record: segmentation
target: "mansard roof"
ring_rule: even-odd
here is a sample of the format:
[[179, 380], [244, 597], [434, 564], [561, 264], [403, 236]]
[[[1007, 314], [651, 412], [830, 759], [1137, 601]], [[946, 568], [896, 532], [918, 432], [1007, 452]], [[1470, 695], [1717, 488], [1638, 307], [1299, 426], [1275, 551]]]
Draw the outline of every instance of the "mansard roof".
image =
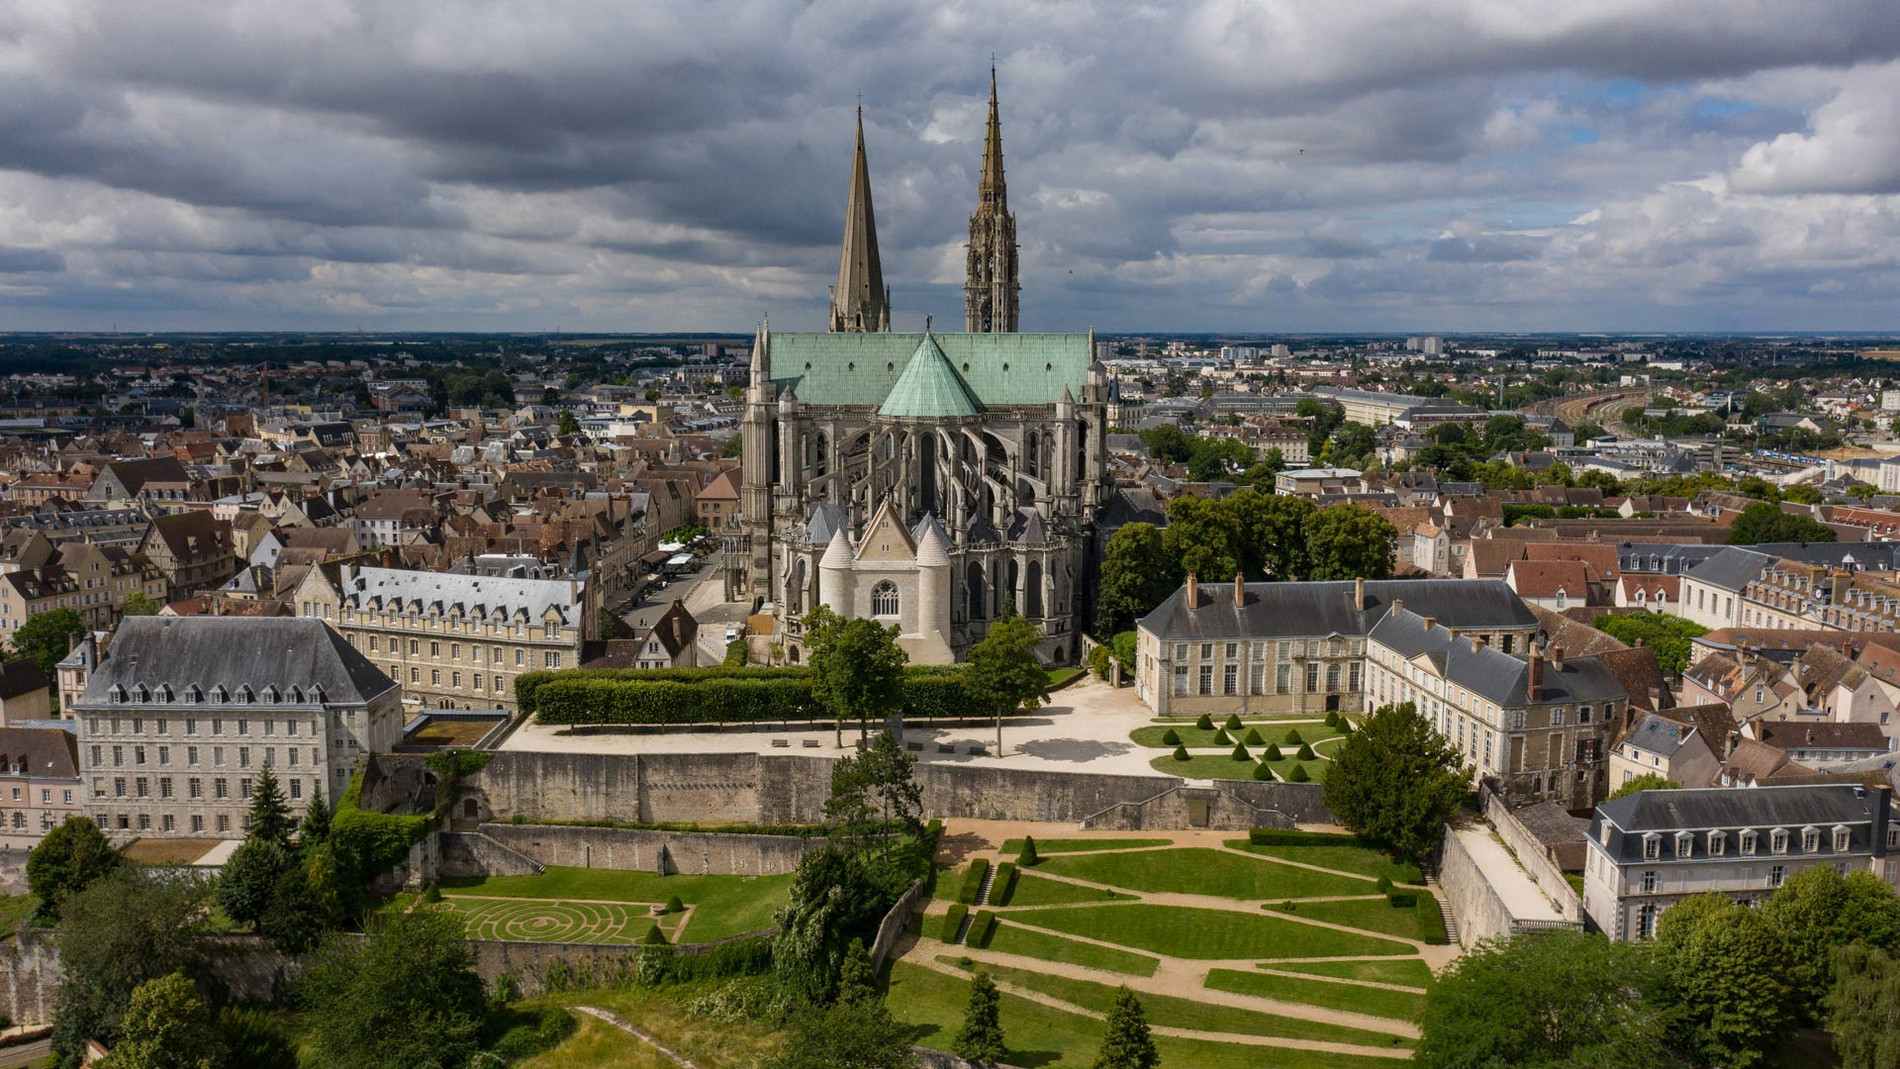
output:
[[1333, 634], [1363, 636], [1397, 603], [1459, 630], [1525, 630], [1537, 627], [1537, 618], [1503, 582], [1493, 579], [1434, 579], [1426, 580], [1370, 580], [1365, 583], [1366, 605], [1355, 607], [1353, 581], [1246, 582], [1244, 606], [1236, 606], [1228, 582], [1201, 584], [1199, 606], [1188, 606], [1185, 584], [1139, 622], [1139, 626], [1163, 639], [1321, 637]]
[[433, 609], [445, 615], [458, 608], [464, 613], [473, 613], [478, 609], [490, 616], [504, 615], [512, 618], [525, 611], [529, 623], [541, 623], [551, 608], [568, 624], [578, 623], [581, 600], [580, 583], [565, 579], [534, 579], [373, 567], [345, 568], [339, 588], [344, 601], [360, 610], [376, 602], [399, 607], [419, 604], [423, 613]]
[[802, 404], [876, 407], [885, 404], [927, 339], [932, 341], [973, 403], [984, 408], [1014, 405], [1054, 405], [1068, 386], [1077, 397], [1088, 384], [1092, 356], [1088, 334], [977, 333], [775, 333], [769, 334], [767, 375], [780, 389], [794, 389]]
[[281, 694], [293, 687], [321, 689], [326, 703], [361, 704], [397, 686], [385, 674], [320, 619], [300, 617], [178, 617], [152, 616], [125, 618], [114, 635], [108, 655], [90, 678], [81, 705], [105, 704], [115, 687], [130, 692], [143, 685], [150, 693], [168, 685], [178, 701], [194, 684], [207, 694], [220, 685], [234, 695], [247, 685], [255, 695], [274, 685]]

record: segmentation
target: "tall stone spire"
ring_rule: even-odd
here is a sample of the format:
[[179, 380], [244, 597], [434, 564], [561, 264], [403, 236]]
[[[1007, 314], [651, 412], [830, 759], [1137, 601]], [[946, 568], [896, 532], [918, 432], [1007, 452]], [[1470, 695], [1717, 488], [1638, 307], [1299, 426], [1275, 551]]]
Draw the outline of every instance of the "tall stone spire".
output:
[[1018, 257], [1015, 217], [1008, 211], [1003, 163], [995, 68], [992, 64], [988, 123], [980, 178], [978, 206], [970, 221], [966, 278], [966, 330], [972, 333], [1017, 331], [1019, 307]]
[[835, 332], [870, 332], [890, 330], [889, 293], [882, 280], [860, 105], [858, 111], [856, 148], [849, 186], [838, 279], [831, 296], [830, 331]]

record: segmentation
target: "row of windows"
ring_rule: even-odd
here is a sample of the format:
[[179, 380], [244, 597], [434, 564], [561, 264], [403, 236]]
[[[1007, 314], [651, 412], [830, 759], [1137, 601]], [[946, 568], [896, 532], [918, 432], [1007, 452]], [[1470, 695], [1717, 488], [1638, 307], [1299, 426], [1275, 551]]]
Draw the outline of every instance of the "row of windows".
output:
[[1298, 657], [1333, 657], [1358, 656], [1363, 652], [1364, 640], [1356, 639], [1329, 638], [1277, 641], [1174, 643], [1174, 661], [1188, 660], [1191, 653], [1198, 651], [1198, 659], [1205, 661], [1215, 659], [1217, 649], [1226, 660], [1237, 660], [1245, 649], [1256, 660], [1266, 658], [1271, 647], [1282, 661]]
[[[94, 816], [95, 824], [103, 831], [116, 826], [117, 830], [131, 830], [148, 831], [153, 830], [154, 824], [151, 813], [141, 813], [134, 815], [122, 813], [111, 816], [101, 813]], [[173, 814], [160, 814], [157, 823], [158, 830], [165, 832], [174, 832], [178, 830], [178, 822]], [[201, 814], [191, 814], [188, 819], [189, 832], [202, 833], [207, 829], [207, 818]], [[231, 816], [227, 814], [216, 814], [211, 823], [219, 833], [228, 833], [232, 826]], [[243, 815], [242, 828], [248, 832], [250, 821], [248, 813]]]
[[[1198, 677], [1191, 676], [1189, 665], [1175, 665], [1173, 677], [1174, 696], [1210, 696], [1215, 694], [1215, 665], [1203, 664], [1198, 667]], [[1334, 662], [1324, 667], [1324, 692], [1330, 694], [1343, 692], [1359, 693], [1362, 683], [1362, 663], [1354, 661], [1344, 665]], [[1230, 697], [1240, 694], [1239, 664], [1228, 664], [1221, 667], [1219, 694]], [[1275, 666], [1274, 693], [1284, 695], [1294, 693], [1293, 665], [1283, 663]], [[1304, 693], [1321, 693], [1322, 668], [1319, 663], [1307, 662], [1303, 674]], [[1265, 665], [1257, 663], [1250, 665], [1248, 684], [1250, 695], [1266, 694]]]
[[[145, 718], [136, 716], [129, 718], [89, 716], [87, 720], [87, 736], [120, 735], [128, 718], [130, 726], [130, 735], [145, 735]], [[245, 717], [237, 717], [229, 721], [235, 733], [241, 736], [250, 734], [251, 720]], [[259, 719], [261, 734], [267, 736], [275, 735], [279, 720], [269, 717]], [[222, 735], [227, 722], [223, 717], [211, 717], [209, 721], [209, 735]], [[169, 735], [170, 720], [165, 717], [157, 717], [153, 720], [154, 734]], [[301, 721], [294, 719], [283, 719], [284, 734], [295, 737], [299, 734]], [[199, 721], [197, 717], [185, 717], [183, 723], [185, 735], [198, 735]], [[334, 714], [339, 725], [346, 722], [354, 723], [354, 710], [342, 710]], [[314, 718], [308, 721], [309, 733], [314, 736], [321, 733], [321, 722]]]
[[[385, 627], [409, 629], [437, 625], [446, 632], [454, 629], [457, 621], [453, 618], [437, 616], [434, 612], [424, 615], [412, 610], [394, 613], [377, 611], [373, 609], [359, 610], [345, 607], [340, 615], [343, 623], [361, 626], [381, 625]], [[461, 621], [463, 634], [487, 634], [499, 637], [506, 633], [516, 638], [523, 637], [526, 625], [521, 619], [510, 622], [490, 621], [478, 629], [478, 620], [471, 618]], [[328, 618], [330, 607], [321, 603], [303, 602], [302, 616]], [[543, 621], [540, 629], [544, 640], [557, 640], [563, 628], [559, 621]]]
[[[496, 674], [491, 677], [492, 693], [499, 695], [507, 693], [507, 677]], [[430, 669], [428, 685], [440, 687], [443, 683], [443, 672], [439, 669]], [[473, 691], [482, 691], [484, 687], [483, 673], [473, 673], [471, 682]], [[462, 688], [462, 672], [451, 670], [449, 687]], [[420, 685], [422, 681], [421, 669], [411, 667], [408, 682]], [[561, 667], [559, 654], [548, 654], [547, 668], [557, 668]], [[402, 675], [400, 667], [392, 664], [389, 669], [390, 678], [400, 680]]]
[[[369, 635], [363, 648], [370, 653], [383, 653], [385, 644], [379, 635]], [[499, 666], [505, 663], [506, 650], [501, 646], [493, 646], [487, 664]], [[513, 651], [513, 664], [518, 667], [527, 667], [530, 652], [516, 647]], [[482, 645], [469, 644], [469, 661], [474, 664], [484, 664]], [[409, 657], [421, 657], [421, 639], [406, 639]], [[463, 646], [460, 642], [449, 643], [449, 660], [462, 661]], [[403, 640], [391, 636], [386, 643], [388, 654], [401, 654]], [[433, 659], [441, 659], [443, 643], [438, 640], [430, 640], [428, 656]], [[357, 646], [357, 636], [353, 633], [345, 637], [352, 646]]]
[[[44, 806], [53, 804], [54, 788], [41, 787], [39, 791], [39, 804]], [[26, 792], [22, 787], [14, 786], [11, 790], [11, 801], [17, 804], [25, 802]], [[70, 805], [74, 802], [73, 790], [69, 788], [59, 789], [62, 796], [62, 804]]]
[[[1744, 829], [1736, 835], [1738, 851], [1741, 856], [1754, 856], [1758, 853], [1760, 833], [1753, 829]], [[1684, 830], [1673, 835], [1673, 851], [1676, 858], [1694, 857], [1695, 834]], [[1772, 855], [1788, 854], [1792, 836], [1788, 829], [1777, 828], [1769, 831], [1769, 850]], [[1706, 837], [1706, 852], [1709, 857], [1725, 857], [1729, 835], [1723, 831], [1710, 831]], [[1821, 848], [1823, 833], [1819, 828], [1809, 827], [1800, 831], [1800, 848], [1802, 853], [1817, 853]], [[1646, 860], [1660, 859], [1663, 852], [1663, 834], [1651, 832], [1644, 836], [1643, 855]], [[1848, 827], [1838, 826], [1830, 830], [1832, 850], [1837, 853], [1846, 852], [1851, 846], [1851, 831]], [[1900, 847], [1900, 826], [1888, 831], [1889, 847]]]
[[[175, 693], [169, 684], [160, 684], [155, 690], [140, 682], [129, 690], [122, 685], [114, 685], [108, 693], [111, 703], [168, 704], [175, 700]], [[208, 701], [212, 704], [257, 704], [259, 695], [248, 685], [240, 686], [234, 696], [220, 683], [209, 692]], [[207, 694], [195, 683], [184, 688], [183, 703], [200, 704], [207, 702]], [[279, 704], [287, 694], [273, 685], [267, 685], [262, 692], [262, 704]], [[288, 704], [305, 705], [306, 693], [301, 687], [293, 685], [288, 692]], [[314, 683], [307, 695], [311, 704], [323, 704], [326, 700], [324, 689]]]
[[[143, 798], [153, 797], [154, 786], [158, 799], [176, 798], [174, 777], [164, 776], [154, 778], [140, 777], [113, 777], [110, 782], [109, 796], [116, 798], [134, 797]], [[220, 776], [209, 779], [210, 798], [221, 800], [230, 798], [231, 780]], [[198, 799], [206, 797], [206, 778], [193, 776], [185, 780], [185, 798]], [[291, 800], [303, 799], [303, 780], [288, 776], [283, 782]], [[249, 799], [252, 794], [252, 777], [242, 777], [237, 780], [238, 799]], [[103, 777], [93, 777], [93, 798], [108, 798], [108, 784]], [[312, 777], [312, 790], [316, 789], [320, 782]]]
[[[109, 747], [110, 768], [126, 767], [128, 755], [133, 767], [148, 765], [148, 757], [156, 757], [151, 763], [160, 766], [172, 765], [172, 747], [168, 745], [149, 747], [145, 745], [113, 745]], [[107, 748], [100, 744], [92, 744], [90, 748], [90, 770], [106, 768]], [[186, 766], [198, 766], [201, 762], [201, 746], [183, 746]], [[252, 746], [235, 746], [238, 768], [251, 766]], [[288, 767], [297, 767], [300, 762], [300, 748], [293, 746], [284, 746]], [[210, 765], [224, 766], [226, 747], [212, 745]], [[277, 763], [277, 746], [263, 747], [263, 766], [274, 767]], [[309, 750], [309, 763], [313, 766], [321, 763], [321, 747], [311, 746]], [[332, 739], [333, 749], [346, 749], [346, 738]], [[354, 740], [350, 739], [350, 747], [354, 749]]]

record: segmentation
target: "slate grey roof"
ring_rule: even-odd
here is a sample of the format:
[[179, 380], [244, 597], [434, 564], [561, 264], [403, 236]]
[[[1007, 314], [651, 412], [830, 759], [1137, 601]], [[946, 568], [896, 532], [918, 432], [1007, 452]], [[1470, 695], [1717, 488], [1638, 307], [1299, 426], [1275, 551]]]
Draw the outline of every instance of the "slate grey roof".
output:
[[234, 696], [243, 685], [261, 697], [266, 686], [274, 686], [287, 697], [292, 686], [308, 691], [319, 685], [328, 703], [361, 704], [397, 686], [385, 674], [319, 619], [294, 617], [127, 617], [114, 635], [108, 655], [91, 676], [80, 706], [107, 706], [113, 686], [121, 686], [131, 693], [141, 683], [155, 694], [161, 685], [170, 685], [174, 702], [184, 702], [187, 688], [195, 684], [208, 695], [219, 684]]
[[1501, 580], [1431, 579], [1427, 580], [1378, 580], [1365, 582], [1366, 608], [1353, 606], [1354, 582], [1266, 582], [1245, 584], [1246, 605], [1235, 607], [1230, 582], [1202, 583], [1199, 606], [1191, 610], [1186, 603], [1186, 585], [1181, 586], [1138, 624], [1163, 640], [1199, 638], [1266, 638], [1341, 635], [1366, 636], [1397, 600], [1408, 609], [1464, 630], [1536, 629], [1537, 618]]
[[[1632, 844], [1641, 844], [1641, 833], [1705, 829], [1755, 829], [1764, 833], [1775, 828], [1797, 830], [1811, 825], [1825, 830], [1837, 824], [1865, 824], [1877, 819], [1879, 803], [1888, 795], [1853, 785], [1801, 785], [1644, 791], [1598, 805], [1593, 831], [1595, 837], [1602, 823], [1609, 823], [1617, 833], [1627, 833]], [[1858, 828], [1850, 850], [1866, 851], [1868, 845], [1863, 831]], [[1756, 857], [1772, 858], [1765, 834]], [[1823, 834], [1820, 855], [1832, 853], [1831, 837]], [[1612, 834], [1611, 854], [1615, 855], [1619, 835]], [[1787, 856], [1816, 856], [1799, 854], [1796, 842]], [[1739, 850], [1731, 843], [1729, 856], [1739, 856]], [[1876, 849], [1884, 848], [1884, 841], [1875, 840]], [[1640, 858], [1640, 845], [1634, 849]]]
[[1646, 715], [1636, 724], [1623, 741], [1637, 748], [1666, 757], [1671, 757], [1685, 744], [1687, 736], [1693, 729], [1655, 715]]
[[[1443, 677], [1505, 708], [1534, 704], [1529, 696], [1530, 663], [1485, 644], [1474, 649], [1470, 639], [1453, 636], [1451, 627], [1442, 625], [1426, 628], [1424, 618], [1413, 611], [1409, 599], [1401, 610], [1388, 613], [1371, 631], [1370, 638], [1409, 659], [1423, 655], [1429, 658]], [[1566, 658], [1560, 671], [1552, 660], [1543, 662], [1543, 703], [1591, 702], [1622, 699], [1628, 696], [1620, 682], [1596, 657]]]
[[344, 567], [340, 584], [341, 597], [360, 610], [380, 598], [385, 605], [393, 600], [405, 606], [419, 603], [421, 612], [426, 613], [433, 607], [445, 615], [458, 606], [464, 614], [473, 614], [478, 608], [491, 617], [499, 613], [513, 618], [525, 610], [529, 623], [541, 622], [551, 606], [566, 624], [577, 623], [581, 600], [579, 584], [573, 581], [487, 576], [376, 567]]
[[817, 545], [828, 545], [835, 534], [845, 524], [845, 512], [841, 505], [820, 502], [814, 508], [813, 513], [807, 525], [807, 541]]
[[24, 726], [0, 727], [0, 770], [34, 777], [78, 779], [77, 740], [73, 733], [59, 728]]
[[1774, 564], [1774, 558], [1756, 551], [1739, 547], [1729, 547], [1681, 573], [1687, 578], [1725, 590], [1739, 592], [1766, 572]]

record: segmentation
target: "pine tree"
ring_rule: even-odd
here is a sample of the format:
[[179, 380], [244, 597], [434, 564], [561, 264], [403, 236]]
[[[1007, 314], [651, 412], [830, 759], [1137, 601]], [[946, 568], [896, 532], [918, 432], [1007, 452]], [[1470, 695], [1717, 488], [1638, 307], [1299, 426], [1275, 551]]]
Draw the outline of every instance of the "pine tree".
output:
[[1159, 1055], [1152, 1038], [1142, 1005], [1130, 989], [1123, 985], [1115, 991], [1114, 1001], [1107, 1018], [1107, 1033], [1093, 1069], [1154, 1069], [1159, 1063]]
[[1018, 861], [1020, 867], [1031, 867], [1039, 863], [1039, 858], [1033, 836], [1025, 836], [1021, 852]]
[[838, 1001], [845, 1003], [856, 1003], [877, 1000], [876, 976], [867, 951], [862, 939], [852, 939], [841, 965]]
[[265, 765], [254, 782], [250, 810], [249, 836], [274, 842], [281, 846], [288, 845], [292, 824], [282, 790], [270, 766]]
[[974, 977], [964, 1023], [953, 1043], [953, 1051], [960, 1057], [980, 1065], [988, 1065], [999, 1061], [1005, 1054], [1004, 1041], [999, 1018], [1000, 996], [988, 972], [979, 970]]
[[298, 840], [300, 846], [308, 846], [328, 840], [331, 818], [321, 787], [317, 786], [313, 792], [299, 827]]

